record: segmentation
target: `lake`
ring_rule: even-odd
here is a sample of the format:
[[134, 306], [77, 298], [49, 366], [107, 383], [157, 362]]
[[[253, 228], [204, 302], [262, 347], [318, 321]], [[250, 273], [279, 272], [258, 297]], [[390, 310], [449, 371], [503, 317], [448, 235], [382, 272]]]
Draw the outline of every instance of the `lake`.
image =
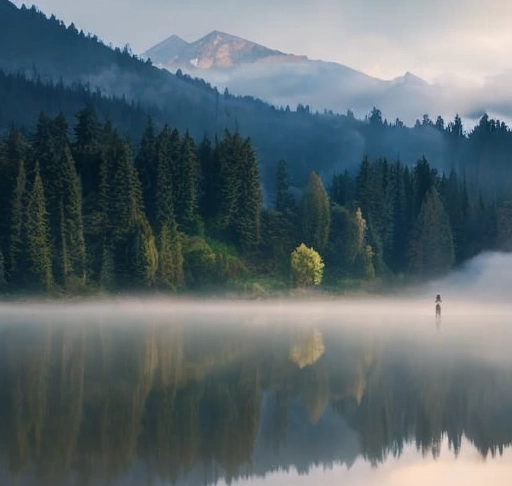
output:
[[508, 485], [512, 483], [512, 306], [505, 303], [443, 299], [442, 319], [435, 321], [433, 294], [407, 299], [349, 299], [243, 302], [124, 299], [94, 303], [0, 303], [0, 485], [225, 485], [429, 485], [433, 484]]

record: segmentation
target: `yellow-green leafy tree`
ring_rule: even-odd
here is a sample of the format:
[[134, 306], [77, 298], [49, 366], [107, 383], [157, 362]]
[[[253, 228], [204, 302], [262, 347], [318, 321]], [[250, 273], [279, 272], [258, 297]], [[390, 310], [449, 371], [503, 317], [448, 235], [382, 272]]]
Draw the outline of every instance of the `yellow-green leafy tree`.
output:
[[298, 287], [303, 287], [319, 285], [321, 283], [323, 275], [324, 263], [319, 253], [312, 248], [308, 247], [302, 242], [291, 254], [291, 268], [294, 282]]

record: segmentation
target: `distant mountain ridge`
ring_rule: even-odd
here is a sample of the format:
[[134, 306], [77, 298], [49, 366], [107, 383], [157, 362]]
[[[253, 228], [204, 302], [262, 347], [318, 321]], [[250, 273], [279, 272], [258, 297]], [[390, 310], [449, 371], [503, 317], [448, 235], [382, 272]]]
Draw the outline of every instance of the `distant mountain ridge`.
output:
[[381, 80], [339, 63], [313, 60], [303, 55], [288, 54], [233, 35], [218, 31], [214, 31], [193, 42], [187, 42], [178, 36], [173, 35], [145, 52], [142, 57], [150, 58], [155, 64], [172, 72], [179, 70], [204, 79], [221, 90], [227, 89], [234, 94], [255, 96], [277, 106], [289, 106], [293, 108], [299, 104], [308, 105], [315, 111], [329, 111], [344, 113], [350, 110], [362, 117], [369, 113], [373, 106], [378, 106], [387, 114], [403, 119], [412, 124], [420, 112], [424, 113], [432, 100], [432, 87], [425, 81], [409, 72], [390, 81]]
[[195, 41], [190, 43], [175, 35], [171, 36], [142, 54], [149, 58], [155, 63], [164, 67], [171, 71], [178, 69], [215, 69], [232, 68], [240, 65], [257, 62], [270, 62], [274, 61], [285, 62], [306, 60], [306, 56], [297, 56], [272, 49], [236, 36], [215, 30]]

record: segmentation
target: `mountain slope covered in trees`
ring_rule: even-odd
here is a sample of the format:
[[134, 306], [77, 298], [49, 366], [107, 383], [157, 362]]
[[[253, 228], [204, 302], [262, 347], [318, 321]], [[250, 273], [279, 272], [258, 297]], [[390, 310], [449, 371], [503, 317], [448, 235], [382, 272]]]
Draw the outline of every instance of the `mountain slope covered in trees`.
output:
[[[414, 128], [405, 127], [399, 119], [389, 122], [378, 108], [372, 110], [364, 120], [358, 120], [351, 114], [313, 113], [307, 105], [299, 104], [296, 108], [274, 107], [250, 97], [236, 97], [226, 93], [222, 94], [201, 80], [193, 79], [183, 74], [173, 75], [131, 55], [128, 49], [111, 48], [103, 44], [96, 36], [79, 32], [72, 24], [67, 26], [54, 17], [48, 18], [34, 8], [17, 8], [7, 0], [0, 0], [0, 69], [15, 76], [0, 83], [0, 97], [4, 102], [0, 111], [0, 130], [7, 130], [12, 122], [32, 129], [40, 110], [53, 117], [62, 111], [68, 119], [85, 105], [78, 106], [77, 102], [84, 92], [113, 96], [132, 105], [136, 112], [125, 113], [112, 107], [107, 110], [95, 105], [98, 112], [113, 120], [116, 127], [134, 139], [140, 138], [148, 111], [152, 114], [156, 126], [159, 130], [166, 122], [199, 141], [206, 133], [211, 139], [228, 129], [250, 139], [257, 155], [266, 203], [272, 200], [273, 179], [279, 159], [287, 160], [292, 185], [301, 190], [313, 169], [326, 181], [335, 173], [347, 169], [354, 174], [363, 157], [397, 159], [407, 165], [413, 164], [423, 156], [438, 170], [465, 172], [469, 184], [473, 177], [489, 179], [490, 191], [502, 195], [507, 154], [511, 146], [509, 131], [498, 121], [491, 125], [486, 121], [476, 137], [469, 128], [465, 134], [459, 117], [450, 122], [418, 113], [420, 120]], [[61, 92], [59, 100], [49, 103], [56, 90]]]
[[76, 114], [73, 127], [63, 115], [39, 116], [34, 133], [26, 137], [14, 128], [0, 140], [0, 205], [5, 209], [0, 216], [0, 281], [7, 290], [83, 291], [89, 288], [187, 290], [209, 287], [239, 286], [267, 278], [284, 288], [290, 285], [290, 255], [302, 242], [316, 250], [324, 261], [326, 282], [337, 285], [347, 278], [370, 279], [404, 275], [426, 279], [442, 274], [486, 248], [509, 249], [512, 221], [509, 202], [483, 195], [478, 186], [469, 190], [466, 180], [455, 172], [440, 173], [424, 158], [410, 167], [398, 161], [363, 158], [355, 174], [337, 173], [325, 185], [315, 171], [311, 172], [300, 197], [295, 197], [290, 185], [287, 162], [281, 160], [274, 175], [274, 201], [265, 208], [257, 157], [250, 139], [228, 131], [212, 140], [207, 137], [198, 140], [166, 124], [159, 130], [149, 118], [140, 141], [123, 138], [109, 120], [101, 121], [90, 106]]

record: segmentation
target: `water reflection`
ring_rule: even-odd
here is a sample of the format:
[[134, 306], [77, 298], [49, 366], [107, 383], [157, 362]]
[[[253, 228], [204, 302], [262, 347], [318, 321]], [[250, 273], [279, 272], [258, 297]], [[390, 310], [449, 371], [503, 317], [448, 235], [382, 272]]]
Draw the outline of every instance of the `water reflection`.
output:
[[[392, 332], [352, 324], [365, 316], [336, 318], [328, 313], [323, 319], [308, 317], [290, 324], [283, 313], [245, 314], [241, 309], [229, 315], [211, 313], [199, 316], [185, 312], [119, 313], [89, 312], [82, 315], [71, 310], [58, 313], [35, 313], [15, 319], [5, 312], [0, 329], [0, 475], [1, 484], [150, 484], [154, 483], [203, 484], [266, 476], [271, 472], [296, 470], [302, 474], [321, 466], [352, 466], [358, 459], [379, 467], [392, 457], [399, 457], [412, 447], [434, 460], [441, 454], [442, 444], [457, 456], [466, 440], [474, 445], [482, 457], [500, 456], [512, 440], [512, 362], [501, 358], [503, 336], [500, 317], [492, 340], [483, 333], [471, 331], [472, 326], [460, 328], [461, 334], [444, 332], [450, 321], [445, 316], [441, 333], [434, 330], [431, 315], [422, 322], [421, 333], [411, 320]], [[475, 350], [474, 342], [482, 344], [482, 354]]]

